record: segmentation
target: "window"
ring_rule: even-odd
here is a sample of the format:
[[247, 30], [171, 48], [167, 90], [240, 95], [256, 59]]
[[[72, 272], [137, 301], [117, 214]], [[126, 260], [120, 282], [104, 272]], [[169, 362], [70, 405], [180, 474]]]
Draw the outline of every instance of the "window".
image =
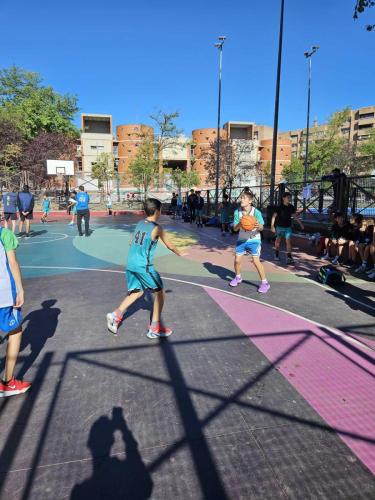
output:
[[371, 112], [369, 113], [360, 114], [359, 116], [359, 119], [363, 119], [374, 118], [374, 112]]
[[351, 128], [342, 128], [341, 131], [344, 135], [345, 134], [349, 133], [350, 129]]
[[359, 125], [358, 128], [360, 130], [370, 129], [372, 128], [372, 124], [366, 124], [364, 125]]
[[104, 145], [91, 145], [90, 147], [92, 151], [104, 151]]

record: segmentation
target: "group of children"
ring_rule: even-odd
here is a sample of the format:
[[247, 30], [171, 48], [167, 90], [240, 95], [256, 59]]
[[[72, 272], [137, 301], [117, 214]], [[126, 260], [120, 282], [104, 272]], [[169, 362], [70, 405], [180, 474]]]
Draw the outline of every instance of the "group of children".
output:
[[338, 211], [334, 216], [334, 223], [332, 227], [330, 237], [321, 239], [319, 251], [323, 251], [323, 259], [329, 261], [335, 265], [340, 264], [350, 268], [357, 273], [367, 273], [369, 279], [375, 279], [375, 234], [374, 230], [375, 222], [373, 219], [366, 219], [360, 214], [353, 215], [347, 223], [343, 214]]
[[[4, 223], [4, 227], [7, 228], [11, 223], [11, 229], [14, 234], [16, 231], [16, 224], [19, 220], [19, 236], [29, 237], [30, 229], [30, 222], [33, 218], [34, 202], [34, 196], [30, 192], [29, 188], [26, 184], [19, 193], [15, 188], [12, 190], [4, 193], [2, 197], [2, 207]], [[23, 232], [23, 227], [25, 223], [25, 235]]]

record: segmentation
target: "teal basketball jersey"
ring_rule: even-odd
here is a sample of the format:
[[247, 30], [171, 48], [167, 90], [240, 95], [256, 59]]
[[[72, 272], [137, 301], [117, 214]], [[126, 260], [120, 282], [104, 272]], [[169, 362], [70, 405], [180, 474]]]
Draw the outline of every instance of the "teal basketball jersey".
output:
[[144, 220], [138, 223], [133, 234], [132, 242], [130, 248], [128, 257], [127, 270], [135, 272], [146, 272], [151, 269], [153, 269], [153, 259], [158, 240], [152, 240], [151, 235], [157, 224], [146, 220]]

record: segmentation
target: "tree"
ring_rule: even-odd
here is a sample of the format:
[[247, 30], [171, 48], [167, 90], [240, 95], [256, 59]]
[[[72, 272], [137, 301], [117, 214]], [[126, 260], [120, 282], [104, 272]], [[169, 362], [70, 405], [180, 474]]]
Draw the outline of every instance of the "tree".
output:
[[158, 170], [158, 162], [154, 157], [154, 145], [152, 139], [149, 137], [144, 137], [139, 146], [136, 157], [132, 161], [129, 166], [130, 179], [133, 185], [143, 189], [145, 199], [150, 188], [157, 178]]
[[200, 181], [200, 178], [197, 172], [191, 171], [184, 171], [178, 168], [171, 171], [171, 178], [178, 190], [180, 195], [183, 188], [190, 188], [199, 185]]
[[22, 169], [28, 171], [33, 177], [33, 184], [39, 188], [47, 178], [45, 162], [47, 159], [68, 160], [75, 160], [76, 154], [76, 143], [74, 138], [60, 133], [49, 133], [43, 132], [28, 142], [24, 147], [20, 164]]
[[375, 156], [375, 129], [372, 129], [371, 132], [369, 140], [365, 142], [358, 147], [358, 150], [360, 154], [361, 155], [368, 158], [372, 164], [372, 169], [374, 168]]
[[304, 177], [304, 163], [301, 158], [293, 157], [290, 164], [287, 165], [283, 168], [282, 173], [283, 178], [289, 183], [302, 182]]
[[106, 193], [110, 193], [110, 181], [116, 178], [116, 173], [114, 167], [114, 156], [110, 153], [101, 153], [98, 159], [92, 167], [92, 178], [98, 180], [99, 187], [102, 187]]
[[43, 86], [41, 77], [38, 73], [26, 71], [13, 65], [11, 68], [0, 70], [0, 109], [5, 116], [17, 123], [25, 139], [30, 140], [42, 132], [61, 133], [77, 137], [79, 133], [73, 123], [74, 117], [78, 110], [76, 97], [66, 94], [62, 95], [58, 93], [51, 87]]
[[[220, 184], [225, 188], [231, 189], [236, 184], [240, 186], [246, 183], [250, 183], [254, 178], [256, 174], [257, 159], [255, 154], [256, 150], [255, 143], [249, 140], [241, 140], [233, 139], [228, 141], [224, 139], [220, 138]], [[217, 139], [211, 142], [210, 146], [206, 151], [203, 157], [207, 165], [207, 182], [215, 183], [216, 177], [217, 151]]]
[[[375, 6], [375, 0], [356, 0], [355, 6], [354, 15], [353, 14], [354, 19], [358, 19], [360, 13], [361, 15], [365, 10]], [[375, 30], [375, 24], [371, 25], [367, 25], [366, 28], [369, 31]]]
[[5, 185], [10, 188], [14, 185], [19, 185], [21, 177], [18, 162], [22, 152], [21, 146], [17, 144], [7, 144], [3, 149], [0, 154], [0, 178], [1, 188]]
[[23, 140], [22, 133], [16, 121], [8, 118], [5, 114], [0, 111], [0, 155], [7, 146], [13, 144], [21, 145]]
[[162, 183], [163, 171], [163, 153], [167, 148], [172, 149], [177, 146], [181, 146], [180, 136], [182, 135], [182, 131], [177, 128], [175, 121], [179, 116], [179, 112], [175, 111], [176, 112], [167, 113], [160, 110], [149, 117], [153, 120], [156, 129], [155, 146], [155, 151], [158, 161], [159, 183]]

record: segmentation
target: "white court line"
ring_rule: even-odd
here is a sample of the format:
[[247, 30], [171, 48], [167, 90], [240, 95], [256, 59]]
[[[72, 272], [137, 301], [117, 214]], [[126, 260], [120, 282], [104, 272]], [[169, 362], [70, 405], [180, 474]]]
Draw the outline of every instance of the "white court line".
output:
[[[162, 279], [190, 285], [205, 289], [208, 289], [220, 292], [242, 299], [276, 310], [286, 313], [302, 320], [307, 321], [321, 328], [325, 328], [333, 334], [361, 347], [366, 350], [373, 351], [373, 349], [360, 341], [334, 328], [306, 318], [297, 314], [277, 306], [265, 303], [259, 300], [252, 298], [243, 296], [230, 291], [224, 290], [211, 286], [174, 278], [162, 276]], [[44, 266], [20, 266], [24, 269], [45, 269], [68, 270], [88, 271], [99, 272], [105, 272], [119, 274], [124, 274], [124, 271], [120, 270], [76, 267]]]
[[[27, 245], [36, 244], [40, 244], [58, 241], [68, 238], [69, 238], [69, 235], [64, 233], [52, 233], [51, 231], [50, 235], [57, 235], [61, 236], [53, 239], [46, 239], [50, 237], [48, 236], [40, 236], [40, 238], [46, 238], [45, 241], [30, 241], [26, 242], [24, 239], [22, 242], [22, 246]], [[30, 236], [30, 238], [36, 238], [39, 236]]]

